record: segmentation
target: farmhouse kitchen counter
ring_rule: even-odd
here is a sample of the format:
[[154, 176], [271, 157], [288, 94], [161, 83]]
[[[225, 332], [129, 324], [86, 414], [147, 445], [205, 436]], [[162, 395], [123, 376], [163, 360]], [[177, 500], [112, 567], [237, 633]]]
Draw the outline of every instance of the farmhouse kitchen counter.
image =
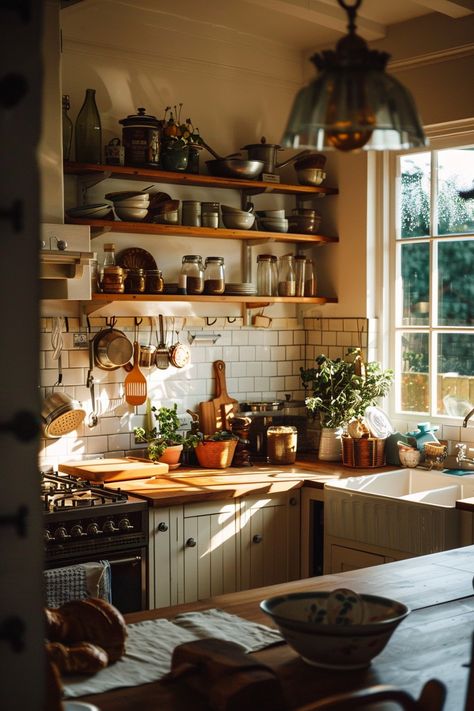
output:
[[394, 467], [383, 467], [375, 469], [357, 469], [345, 467], [339, 462], [319, 462], [312, 454], [311, 458], [298, 460], [294, 466], [281, 466], [265, 464], [256, 464], [250, 467], [221, 469], [183, 468], [153, 478], [107, 483], [108, 487], [122, 490], [147, 499], [155, 507], [184, 504], [199, 501], [207, 501], [237, 498], [251, 494], [262, 495], [286, 491], [303, 487], [311, 487], [323, 490], [326, 481], [352, 476], [367, 475], [394, 469]]
[[[170, 618], [181, 612], [206, 609], [216, 607], [249, 620], [271, 625], [270, 619], [258, 608], [260, 601], [271, 596], [304, 590], [329, 590], [339, 587], [351, 588], [355, 591], [392, 597], [408, 605], [411, 612], [394, 633], [387, 646], [367, 669], [345, 672], [320, 669], [308, 665], [284, 643], [255, 653], [255, 657], [275, 670], [282, 683], [288, 708], [295, 709], [310, 702], [333, 694], [361, 689], [380, 684], [391, 684], [404, 689], [417, 698], [425, 682], [433, 678], [443, 681], [448, 691], [444, 711], [462, 711], [466, 694], [474, 619], [473, 574], [474, 545], [444, 552], [360, 570], [311, 578], [221, 596], [205, 601], [127, 615], [128, 623], [157, 618]], [[197, 694], [187, 688], [184, 681], [168, 684], [157, 682], [135, 687], [119, 689], [98, 695], [84, 697], [80, 700], [94, 703], [103, 711], [153, 711], [157, 709], [202, 711], [209, 708]]]

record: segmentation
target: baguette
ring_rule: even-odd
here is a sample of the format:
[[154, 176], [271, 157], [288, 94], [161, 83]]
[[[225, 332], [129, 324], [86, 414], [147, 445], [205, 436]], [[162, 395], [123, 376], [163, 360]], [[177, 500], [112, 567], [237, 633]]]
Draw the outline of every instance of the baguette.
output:
[[46, 654], [50, 661], [54, 664], [61, 675], [66, 674], [94, 674], [107, 666], [109, 661], [107, 653], [100, 647], [88, 642], [83, 642], [69, 646], [66, 646], [59, 642], [50, 642], [46, 644]]
[[125, 642], [127, 635], [126, 625], [122, 615], [117, 609], [105, 601], [97, 598], [89, 598], [85, 600], [76, 600], [70, 601], [58, 608], [45, 610], [46, 636], [50, 642], [59, 642], [70, 644], [81, 642], [91, 642], [99, 646], [108, 654], [110, 664], [121, 658], [125, 651]]

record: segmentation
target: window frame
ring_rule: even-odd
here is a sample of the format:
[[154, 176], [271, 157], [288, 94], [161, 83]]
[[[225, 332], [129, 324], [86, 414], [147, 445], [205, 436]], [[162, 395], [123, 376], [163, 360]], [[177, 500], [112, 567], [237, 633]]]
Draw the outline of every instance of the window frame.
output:
[[[431, 231], [427, 237], [401, 239], [399, 235], [397, 208], [400, 203], [400, 193], [401, 183], [399, 171], [399, 158], [425, 152], [431, 152], [432, 181], [436, 180], [436, 163], [433, 156], [434, 151], [474, 146], [474, 119], [465, 120], [425, 127], [425, 132], [431, 143], [424, 149], [391, 152], [386, 158], [384, 174], [388, 176], [384, 186], [388, 187], [383, 218], [386, 229], [382, 231], [384, 263], [384, 273], [388, 278], [382, 294], [382, 309], [383, 319], [386, 325], [383, 331], [387, 336], [388, 349], [380, 342], [381, 353], [385, 354], [389, 366], [394, 370], [395, 376], [394, 385], [387, 402], [390, 414], [395, 420], [404, 420], [408, 423], [417, 422], [422, 418], [429, 419], [433, 424], [447, 422], [455, 427], [462, 423], [462, 417], [456, 417], [445, 414], [431, 414], [437, 395], [437, 382], [431, 364], [437, 362], [437, 339], [433, 334], [456, 332], [474, 334], [474, 327], [458, 327], [434, 326], [432, 320], [433, 309], [437, 308], [438, 291], [431, 288], [437, 278], [432, 269], [438, 269], [435, 260], [437, 253], [431, 246], [433, 239], [438, 243], [452, 240], [453, 236], [435, 235]], [[430, 243], [430, 314], [428, 324], [419, 327], [404, 327], [401, 323], [401, 318], [397, 321], [400, 305], [397, 301], [397, 297], [401, 292], [401, 280], [399, 255], [403, 244], [413, 244], [417, 242]], [[430, 367], [428, 373], [430, 412], [423, 413], [401, 410], [400, 405], [400, 386], [401, 372], [397, 370], [400, 359], [400, 339], [396, 336], [405, 328], [411, 333], [416, 332], [428, 333]], [[431, 191], [430, 227], [436, 224], [437, 212], [433, 197], [435, 191]], [[458, 234], [455, 239], [474, 239], [474, 234]]]

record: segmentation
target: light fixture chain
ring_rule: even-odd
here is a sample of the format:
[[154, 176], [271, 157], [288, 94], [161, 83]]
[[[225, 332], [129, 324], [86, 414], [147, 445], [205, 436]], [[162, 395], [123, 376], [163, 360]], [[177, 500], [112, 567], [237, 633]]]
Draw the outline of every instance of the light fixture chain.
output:
[[348, 5], [344, 0], [338, 0], [339, 5], [346, 11], [348, 18], [348, 30], [350, 34], [354, 34], [356, 29], [355, 18], [356, 20], [356, 13], [362, 2], [362, 0], [356, 0], [352, 5]]

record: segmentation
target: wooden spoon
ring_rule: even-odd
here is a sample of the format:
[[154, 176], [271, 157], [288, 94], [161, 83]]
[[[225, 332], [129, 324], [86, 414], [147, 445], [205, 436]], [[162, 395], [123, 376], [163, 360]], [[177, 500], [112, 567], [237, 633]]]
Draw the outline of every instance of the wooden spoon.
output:
[[127, 402], [132, 405], [139, 405], [145, 403], [147, 396], [147, 383], [145, 378], [141, 372], [139, 366], [139, 346], [138, 341], [134, 341], [134, 365], [131, 371], [127, 375], [124, 382], [125, 390], [125, 398]]

